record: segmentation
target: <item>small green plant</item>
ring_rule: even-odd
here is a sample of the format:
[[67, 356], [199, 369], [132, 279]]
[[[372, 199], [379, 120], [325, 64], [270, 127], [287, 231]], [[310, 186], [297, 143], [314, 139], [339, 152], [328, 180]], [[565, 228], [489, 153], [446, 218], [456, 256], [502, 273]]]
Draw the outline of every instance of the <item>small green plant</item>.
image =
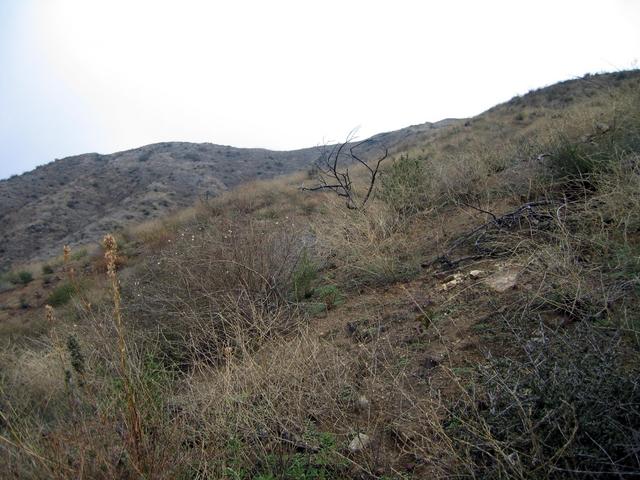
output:
[[[294, 453], [284, 457], [272, 454], [266, 456], [263, 469], [258, 475], [250, 478], [265, 480], [285, 479], [290, 480], [326, 480], [334, 478], [344, 478], [340, 473], [347, 467], [347, 463], [337, 453], [337, 443], [334, 435], [327, 432], [318, 432], [311, 427], [304, 435], [305, 442], [317, 446], [315, 450], [303, 453]], [[244, 476], [237, 476], [237, 470], [233, 470], [234, 478], [249, 478]]]
[[623, 115], [613, 120], [615, 127], [604, 124], [596, 124], [593, 132], [576, 141], [563, 136], [559, 138], [550, 159], [550, 166], [553, 174], [560, 180], [576, 181], [588, 185], [592, 184], [591, 178], [595, 175], [610, 174], [626, 155], [630, 152], [637, 152], [640, 147], [640, 123], [635, 113], [627, 116]]
[[604, 168], [603, 159], [592, 151], [592, 147], [584, 144], [572, 142], [564, 138], [551, 158], [551, 167], [553, 172], [557, 177], [567, 180], [585, 179], [590, 175]]
[[48, 264], [46, 264], [42, 266], [42, 271], [43, 275], [49, 275], [54, 273], [54, 270], [52, 266]]
[[293, 273], [293, 291], [295, 299], [299, 301], [310, 298], [314, 292], [314, 286], [313, 286], [318, 274], [318, 270], [317, 266], [310, 257], [306, 249], [305, 249], [300, 258], [297, 267]]
[[25, 271], [19, 271], [18, 276], [20, 283], [24, 284], [28, 284], [29, 283], [33, 280], [33, 276], [31, 272]]
[[30, 305], [26, 297], [25, 296], [21, 296], [19, 300], [20, 302], [20, 308], [22, 309], [26, 309], [30, 307]]
[[6, 280], [15, 285], [25, 285], [29, 283], [33, 280], [33, 275], [28, 271], [20, 271], [16, 272], [11, 272], [5, 275]]
[[344, 296], [337, 285], [326, 285], [316, 289], [315, 294], [320, 300], [324, 303], [326, 310], [330, 310], [338, 306], [344, 302]]
[[77, 261], [87, 256], [89, 251], [85, 248], [81, 248], [73, 252], [71, 256], [71, 260]]
[[75, 287], [69, 282], [65, 282], [65, 283], [58, 285], [51, 293], [47, 299], [47, 304], [56, 307], [64, 305], [69, 302], [69, 301], [75, 292]]

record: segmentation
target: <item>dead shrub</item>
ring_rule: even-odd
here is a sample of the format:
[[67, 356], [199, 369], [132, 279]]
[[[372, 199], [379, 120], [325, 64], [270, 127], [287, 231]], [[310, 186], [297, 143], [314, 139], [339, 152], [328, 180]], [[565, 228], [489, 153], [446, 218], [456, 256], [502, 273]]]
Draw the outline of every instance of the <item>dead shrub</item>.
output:
[[141, 325], [152, 325], [159, 330], [169, 356], [181, 363], [195, 356], [218, 360], [224, 348], [241, 344], [257, 346], [273, 333], [289, 331], [299, 320], [295, 307], [288, 302], [293, 294], [293, 275], [303, 250], [303, 241], [290, 225], [281, 225], [277, 222], [259, 222], [233, 223], [224, 221], [182, 232], [160, 254], [150, 259], [138, 275], [130, 280], [126, 304], [131, 318], [137, 318]]

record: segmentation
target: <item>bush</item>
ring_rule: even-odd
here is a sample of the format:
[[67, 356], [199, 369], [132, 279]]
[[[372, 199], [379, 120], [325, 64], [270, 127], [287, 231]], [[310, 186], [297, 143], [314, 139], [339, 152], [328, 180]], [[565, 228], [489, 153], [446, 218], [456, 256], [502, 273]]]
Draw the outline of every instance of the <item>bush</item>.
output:
[[75, 292], [75, 287], [71, 283], [65, 282], [54, 289], [49, 296], [46, 303], [54, 307], [61, 306], [69, 302], [69, 301]]
[[299, 261], [302, 250], [298, 236], [288, 227], [274, 228], [270, 225], [249, 222], [200, 227], [192, 233], [187, 231], [178, 234], [176, 241], [147, 263], [141, 273], [133, 282], [133, 288], [124, 291], [130, 315], [136, 318], [139, 325], [147, 324], [161, 330], [164, 337], [163, 352], [172, 362], [181, 363], [198, 358], [216, 361], [221, 359], [226, 348], [244, 344], [247, 348], [260, 346], [264, 340], [277, 333], [288, 332], [299, 320], [294, 307], [286, 300], [297, 288], [301, 295], [309, 287], [313, 268], [308, 260]]
[[640, 447], [640, 441], [636, 433], [640, 427], [640, 374], [636, 358], [630, 358], [619, 339], [602, 336], [584, 322], [572, 332], [542, 331], [535, 335], [522, 334], [518, 339], [524, 351], [522, 357], [514, 355], [492, 360], [479, 369], [478, 391], [484, 392], [481, 399], [475, 397], [474, 405], [467, 403], [450, 417], [450, 427], [462, 448], [467, 449], [477, 478], [572, 478], [578, 473], [580, 478], [610, 475], [621, 477], [639, 472], [640, 461], [635, 454]]
[[30, 272], [26, 271], [19, 271], [18, 276], [20, 283], [24, 284], [28, 284], [29, 283], [33, 280], [33, 276]]
[[601, 123], [596, 123], [592, 132], [577, 140], [570, 139], [565, 136], [560, 136], [551, 155], [550, 167], [555, 177], [562, 181], [578, 181], [589, 186], [593, 186], [592, 177], [604, 174], [611, 174], [622, 159], [630, 153], [640, 151], [640, 118], [637, 113], [639, 98], [631, 99], [631, 104], [627, 106], [612, 119], [612, 126]]
[[389, 170], [385, 171], [382, 180], [382, 186], [380, 197], [395, 210], [400, 213], [406, 215], [414, 214], [423, 209], [424, 209], [428, 200], [427, 193], [429, 189], [429, 178], [424, 168], [424, 163], [421, 159], [411, 158], [407, 156], [401, 156], [399, 160], [392, 164]]
[[71, 260], [77, 261], [87, 256], [89, 251], [85, 248], [81, 248], [73, 252], [71, 256]]
[[611, 157], [605, 152], [596, 150], [593, 145], [571, 141], [567, 139], [562, 139], [556, 151], [552, 154], [550, 166], [555, 177], [561, 180], [566, 181], [578, 180], [582, 182], [588, 182], [588, 178], [594, 174], [599, 173], [606, 173], [610, 168]]
[[330, 310], [338, 306], [344, 302], [344, 296], [340, 290], [336, 285], [327, 285], [317, 288], [315, 293], [318, 298], [325, 304], [326, 310]]
[[311, 260], [306, 250], [304, 250], [301, 256], [297, 266], [293, 273], [293, 291], [296, 301], [299, 301], [310, 298], [314, 292], [314, 288], [313, 284], [317, 277], [318, 273], [317, 265]]
[[21, 271], [17, 272], [12, 272], [5, 275], [6, 280], [15, 285], [25, 285], [29, 283], [33, 280], [33, 276], [30, 272], [26, 271]]
[[54, 270], [52, 266], [47, 264], [46, 264], [42, 266], [42, 273], [45, 275], [49, 275], [54, 273]]

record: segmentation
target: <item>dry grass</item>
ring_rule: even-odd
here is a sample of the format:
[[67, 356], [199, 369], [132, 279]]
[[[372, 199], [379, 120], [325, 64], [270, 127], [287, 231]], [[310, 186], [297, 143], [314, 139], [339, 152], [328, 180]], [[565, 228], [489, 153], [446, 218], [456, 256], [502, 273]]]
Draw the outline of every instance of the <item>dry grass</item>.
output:
[[[299, 192], [305, 173], [243, 186], [173, 217], [122, 233], [118, 240], [128, 260], [117, 273], [118, 255], [111, 240], [99, 276], [88, 282], [80, 268], [71, 280], [87, 284], [66, 308], [58, 310], [43, 334], [22, 345], [9, 344], [0, 351], [0, 455], [8, 478], [290, 479], [381, 478], [595, 478], [630, 477], [638, 473], [636, 430], [639, 426], [638, 380], [640, 177], [638, 166], [638, 122], [634, 98], [624, 82], [613, 90], [538, 92], [446, 129], [427, 145], [414, 145], [384, 170], [377, 196], [363, 210], [349, 210], [338, 198]], [[558, 176], [557, 162], [568, 160], [558, 153], [598, 131], [602, 122], [616, 126], [615, 135], [592, 137], [583, 153], [595, 168], [578, 176]], [[483, 281], [491, 272], [517, 267], [520, 272], [516, 289], [495, 293]], [[453, 244], [459, 257], [468, 256], [476, 262], [420, 269], [421, 262], [441, 255]], [[537, 215], [519, 215], [501, 223], [500, 216], [532, 200], [545, 200]], [[367, 435], [367, 446], [354, 452], [348, 446], [359, 434]], [[421, 175], [400, 170], [408, 155]], [[465, 280], [449, 289], [441, 288], [456, 275]]]

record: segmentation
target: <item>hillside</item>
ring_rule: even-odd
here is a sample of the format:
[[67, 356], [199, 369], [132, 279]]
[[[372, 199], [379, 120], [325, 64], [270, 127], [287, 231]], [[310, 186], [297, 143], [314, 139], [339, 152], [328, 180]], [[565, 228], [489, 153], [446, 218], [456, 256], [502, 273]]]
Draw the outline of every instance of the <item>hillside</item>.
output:
[[[105, 238], [96, 254], [75, 249], [24, 272], [12, 272], [13, 283], [0, 294], [0, 457], [7, 478], [287, 479], [559, 479], [634, 478], [640, 475], [640, 247], [640, 70], [587, 76], [532, 91], [469, 119], [412, 127], [373, 138], [392, 147], [369, 202], [357, 209], [330, 191], [301, 191], [298, 186], [319, 181], [309, 170], [236, 185], [210, 200]], [[368, 188], [371, 169], [350, 165], [353, 194], [362, 200]]]
[[[166, 142], [107, 155], [92, 153], [57, 160], [25, 174], [0, 181], [0, 269], [8, 267], [12, 263], [50, 256], [64, 245], [76, 245], [98, 240], [104, 233], [165, 215], [169, 212], [190, 205], [198, 198], [211, 198], [246, 181], [271, 177], [309, 168], [319, 155], [318, 147], [286, 152], [257, 149], [244, 149], [205, 143]], [[382, 142], [391, 149], [400, 142], [413, 141], [451, 122], [446, 121], [433, 124], [427, 123], [393, 132], [376, 135], [366, 146]]]

